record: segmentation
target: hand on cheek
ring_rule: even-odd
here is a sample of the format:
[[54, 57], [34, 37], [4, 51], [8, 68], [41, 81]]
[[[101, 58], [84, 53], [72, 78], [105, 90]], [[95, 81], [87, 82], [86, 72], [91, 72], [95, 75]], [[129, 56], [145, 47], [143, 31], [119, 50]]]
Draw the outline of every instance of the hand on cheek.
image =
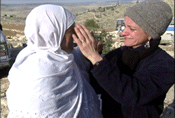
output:
[[97, 62], [98, 61], [102, 60], [102, 57], [100, 56], [96, 47], [97, 47], [97, 41], [96, 41], [94, 36], [92, 34], [84, 25], [80, 26], [81, 25], [76, 25], [75, 32], [77, 35], [77, 37], [74, 33], [72, 36], [74, 40], [80, 48], [80, 49], [84, 56], [90, 60], [93, 64]]

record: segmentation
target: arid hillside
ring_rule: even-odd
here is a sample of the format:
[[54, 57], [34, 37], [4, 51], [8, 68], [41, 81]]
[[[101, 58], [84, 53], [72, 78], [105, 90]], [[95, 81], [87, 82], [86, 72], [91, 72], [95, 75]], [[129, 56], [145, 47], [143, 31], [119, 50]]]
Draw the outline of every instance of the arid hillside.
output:
[[[105, 29], [110, 30], [112, 31], [116, 29], [116, 21], [118, 18], [122, 18], [127, 7], [128, 7], [133, 5], [137, 3], [123, 4], [111, 3], [112, 4], [104, 5], [94, 4], [71, 6], [63, 6], [68, 9], [72, 12], [77, 16], [76, 23], [83, 24], [88, 19], [94, 19], [99, 25], [101, 29]], [[36, 5], [31, 5], [29, 6], [2, 6], [1, 9], [1, 20], [2, 24], [25, 24], [25, 19], [28, 14]], [[171, 6], [174, 15], [174, 0], [163, 0]]]

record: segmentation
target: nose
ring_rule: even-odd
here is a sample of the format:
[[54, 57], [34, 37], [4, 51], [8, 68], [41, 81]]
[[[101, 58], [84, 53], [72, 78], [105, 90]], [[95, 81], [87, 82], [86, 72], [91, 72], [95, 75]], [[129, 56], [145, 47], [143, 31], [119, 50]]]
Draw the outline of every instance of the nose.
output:
[[125, 26], [125, 28], [121, 34], [123, 35], [121, 36], [125, 36], [130, 34], [127, 32], [127, 28]]

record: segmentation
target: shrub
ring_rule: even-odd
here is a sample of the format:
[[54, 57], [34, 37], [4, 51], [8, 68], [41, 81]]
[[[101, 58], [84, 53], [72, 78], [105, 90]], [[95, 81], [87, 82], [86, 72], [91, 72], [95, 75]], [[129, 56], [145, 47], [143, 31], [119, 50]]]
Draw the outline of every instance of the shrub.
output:
[[100, 7], [96, 10], [100, 12], [105, 12], [105, 8]]
[[106, 55], [111, 49], [112, 45], [114, 42], [112, 39], [112, 35], [108, 35], [110, 34], [108, 33], [104, 30], [101, 30], [103, 31], [99, 34], [94, 34], [97, 39], [98, 39], [102, 42], [103, 46], [102, 55]]
[[88, 9], [88, 12], [96, 12], [96, 10], [94, 9], [90, 9], [92, 10]]
[[[96, 33], [94, 34], [95, 38], [96, 38], [102, 42], [103, 46], [102, 55], [104, 55], [108, 53], [111, 49], [112, 45], [114, 42], [112, 39], [112, 35], [108, 35], [110, 34], [108, 33], [104, 30], [102, 30], [100, 34], [98, 33]], [[92, 19], [90, 20], [86, 20], [85, 25], [87, 27], [92, 28], [93, 31], [94, 29], [95, 28], [99, 28], [98, 24]]]
[[95, 15], [96, 18], [101, 18], [101, 15]]
[[114, 8], [112, 6], [111, 10], [114, 11]]
[[87, 19], [84, 24], [85, 24], [86, 27], [95, 28], [99, 28], [99, 25], [92, 19], [88, 20], [90, 19]]

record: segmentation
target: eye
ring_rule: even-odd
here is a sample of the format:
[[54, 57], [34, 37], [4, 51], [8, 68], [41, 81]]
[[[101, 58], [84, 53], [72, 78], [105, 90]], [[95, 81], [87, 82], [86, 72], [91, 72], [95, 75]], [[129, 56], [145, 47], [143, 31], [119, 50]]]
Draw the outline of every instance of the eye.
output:
[[132, 31], [136, 31], [136, 29], [132, 28], [129, 29]]

